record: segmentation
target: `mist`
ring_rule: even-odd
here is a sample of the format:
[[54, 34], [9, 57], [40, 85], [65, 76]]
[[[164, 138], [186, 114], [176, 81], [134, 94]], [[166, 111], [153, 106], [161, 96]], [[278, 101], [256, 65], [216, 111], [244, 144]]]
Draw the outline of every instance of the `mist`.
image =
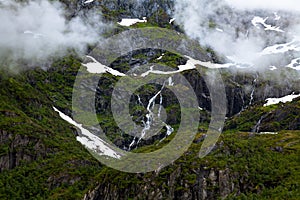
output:
[[299, 1], [295, 0], [253, 0], [249, 1], [235, 0], [225, 0], [227, 3], [235, 8], [245, 10], [254, 10], [261, 9], [274, 11], [287, 11], [289, 12], [294, 11], [299, 12], [300, 10], [300, 6]]
[[[270, 67], [275, 61], [273, 56], [262, 56], [261, 52], [267, 47], [275, 44], [286, 43], [291, 41], [300, 35], [299, 22], [299, 18], [300, 6], [294, 0], [280, 1], [251, 1], [221, 0], [175, 0], [175, 6], [174, 17], [177, 23], [182, 26], [186, 34], [190, 37], [199, 41], [201, 45], [206, 46], [211, 48], [223, 57], [227, 58], [229, 62], [246, 65], [258, 69]], [[252, 21], [255, 16], [261, 16], [261, 20], [274, 30], [265, 30], [263, 26], [260, 22], [255, 26]], [[280, 60], [286, 56], [277, 54], [277, 55]], [[294, 14], [298, 14], [297, 17], [292, 18]], [[288, 23], [282, 18], [289, 19]], [[289, 61], [281, 62], [287, 64]], [[273, 25], [277, 23], [281, 25]]]
[[38, 62], [43, 61], [52, 56], [63, 56], [70, 48], [80, 54], [85, 52], [88, 44], [92, 44], [98, 41], [101, 33], [108, 25], [103, 23], [101, 19], [101, 15], [93, 12], [86, 13], [84, 18], [79, 16], [75, 17], [70, 20], [66, 19], [65, 14], [66, 10], [64, 5], [56, 1], [52, 2], [45, 0], [35, 0], [27, 2], [19, 2], [8, 0], [0, 0], [0, 57], [1, 61], [9, 59], [11, 61], [17, 61], [21, 60]]

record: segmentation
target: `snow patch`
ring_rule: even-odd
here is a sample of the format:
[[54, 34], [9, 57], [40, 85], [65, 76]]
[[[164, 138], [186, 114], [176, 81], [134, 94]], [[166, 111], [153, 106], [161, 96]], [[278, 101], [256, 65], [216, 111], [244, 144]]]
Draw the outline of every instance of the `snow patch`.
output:
[[277, 69], [278, 68], [274, 66], [270, 66], [270, 70], [273, 71]]
[[216, 28], [216, 31], [220, 32], [224, 32], [222, 29], [218, 28]]
[[146, 17], [143, 17], [143, 20], [137, 19], [138, 18], [133, 19], [127, 18], [122, 19], [121, 22], [118, 22], [119, 25], [128, 27], [134, 24], [139, 23], [146, 23], [147, 21]]
[[79, 124], [72, 119], [68, 116], [63, 113], [57, 109], [58, 108], [53, 107], [54, 110], [59, 113], [59, 116], [66, 121], [73, 125], [79, 129], [80, 129], [82, 136], [77, 136], [76, 139], [83, 145], [100, 155], [108, 156], [114, 158], [118, 158], [118, 160], [121, 156], [116, 152], [109, 147], [107, 143], [98, 137], [93, 134], [89, 131], [87, 129], [83, 128], [82, 124]]
[[300, 58], [295, 58], [297, 59], [292, 60], [290, 64], [285, 67], [291, 68], [296, 70], [300, 70]]
[[163, 54], [158, 58], [157, 59], [157, 60], [161, 60], [165, 54]]
[[285, 32], [279, 28], [281, 27], [275, 27], [271, 25], [267, 24], [266, 23], [266, 22], [268, 18], [268, 17], [264, 19], [260, 17], [257, 17], [257, 16], [253, 18], [251, 22], [252, 22], [252, 23], [256, 28], [260, 29], [259, 23], [260, 24], [262, 25], [266, 28], [263, 30], [270, 30], [278, 32]]
[[276, 135], [279, 133], [277, 132], [260, 132], [255, 134], [262, 135]]
[[170, 24], [176, 20], [176, 18], [172, 18], [171, 20], [170, 18], [169, 24]]
[[107, 73], [109, 73], [115, 76], [126, 76], [125, 74], [113, 69], [106, 66], [100, 63], [94, 58], [90, 56], [86, 56], [86, 57], [91, 59], [94, 61], [84, 64], [82, 62], [82, 65], [86, 67], [88, 72], [96, 74]]
[[177, 66], [179, 69], [175, 71], [167, 71], [167, 72], [153, 69], [154, 66], [151, 66], [149, 71], [145, 72], [142, 74], [140, 75], [143, 77], [147, 76], [151, 73], [156, 74], [160, 74], [165, 75], [174, 74], [189, 70], [197, 68], [196, 67], [196, 65], [198, 65], [209, 68], [213, 69], [226, 68], [232, 67], [234, 66], [239, 67], [239, 65], [233, 63], [219, 64], [214, 63], [210, 62], [203, 62], [192, 58], [188, 56], [184, 56], [189, 59], [187, 60], [186, 64]]
[[88, 0], [84, 2], [84, 4], [88, 4], [93, 2], [95, 0]]
[[294, 40], [291, 42], [282, 44], [278, 44], [271, 46], [265, 48], [260, 54], [261, 55], [267, 55], [280, 53], [284, 53], [290, 51], [300, 51], [300, 42], [295, 40]]
[[279, 98], [270, 98], [266, 99], [267, 103], [264, 104], [265, 107], [268, 106], [280, 103], [280, 102], [284, 103], [294, 101], [292, 100], [298, 97], [300, 97], [300, 93], [299, 95], [295, 95], [294, 93], [290, 95], [289, 95]]
[[203, 108], [199, 107], [197, 108], [201, 111], [205, 110]]

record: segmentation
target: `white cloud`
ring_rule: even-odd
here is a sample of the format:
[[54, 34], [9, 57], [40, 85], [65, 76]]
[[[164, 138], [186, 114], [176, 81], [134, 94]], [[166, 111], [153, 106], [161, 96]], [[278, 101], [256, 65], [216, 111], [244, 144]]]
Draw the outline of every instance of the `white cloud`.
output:
[[[273, 1], [267, 0], [263, 1], [221, 0], [176, 0], [174, 16], [178, 24], [182, 25], [187, 35], [193, 39], [197, 39], [202, 46], [209, 46], [217, 52], [237, 63], [247, 64], [249, 66], [254, 66], [260, 69], [266, 67], [269, 69], [269, 64], [275, 62], [274, 58], [265, 57], [261, 57], [260, 52], [267, 46], [271, 46], [278, 43], [289, 43], [291, 39], [299, 40], [298, 34], [300, 29], [297, 21], [298, 13], [291, 12], [300, 10], [300, 5], [293, 0], [279, 1]], [[263, 28], [252, 24], [251, 21], [257, 14], [264, 21]], [[271, 25], [266, 20], [277, 19], [276, 23]], [[280, 16], [276, 13], [280, 10], [286, 12], [280, 12]], [[269, 18], [259, 15], [266, 14]], [[256, 12], [256, 10], [263, 10], [263, 12]]]
[[228, 4], [238, 9], [249, 10], [260, 9], [264, 9], [278, 11], [300, 11], [300, 7], [299, 0], [252, 0], [248, 1], [242, 0], [225, 0]]
[[99, 14], [87, 13], [87, 17], [84, 21], [81, 17], [76, 17], [71, 20], [66, 20], [64, 6], [57, 1], [53, 2], [46, 0], [33, 0], [28, 2], [0, 1], [0, 59], [7, 58], [15, 60], [24, 59], [31, 61], [35, 61], [46, 59], [56, 54], [63, 55], [67, 49], [72, 48], [79, 52], [83, 52], [86, 48], [88, 44], [96, 42], [99, 40], [100, 29], [106, 26], [101, 22], [101, 17]]

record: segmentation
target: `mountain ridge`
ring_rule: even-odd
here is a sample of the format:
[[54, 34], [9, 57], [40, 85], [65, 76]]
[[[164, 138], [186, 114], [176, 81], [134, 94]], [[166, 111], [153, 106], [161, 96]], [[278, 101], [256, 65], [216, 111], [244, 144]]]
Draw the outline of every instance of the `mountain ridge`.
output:
[[[72, 95], [74, 82], [78, 71], [84, 61], [74, 52], [60, 58], [53, 58], [49, 67], [42, 69], [37, 67], [23, 70], [16, 74], [12, 74], [4, 69], [8, 64], [0, 68], [0, 119], [0, 199], [183, 199], [300, 199], [299, 169], [300, 133], [300, 99], [297, 98], [290, 102], [268, 106], [264, 106], [266, 98], [281, 97], [294, 93], [299, 93], [299, 74], [297, 70], [283, 67], [273, 71], [269, 70], [250, 72], [246, 69], [235, 67], [218, 69], [224, 81], [228, 103], [228, 112], [223, 133], [209, 155], [201, 159], [197, 155], [206, 136], [211, 114], [210, 95], [203, 77], [193, 69], [181, 73], [192, 85], [198, 99], [200, 115], [200, 126], [191, 146], [181, 157], [170, 165], [154, 172], [132, 174], [118, 171], [105, 166], [97, 161], [75, 138], [80, 134], [80, 130], [63, 120], [53, 108], [57, 108], [65, 114], [72, 118]], [[115, 23], [125, 17], [149, 17], [148, 23], [138, 23], [130, 27], [118, 26], [106, 35], [109, 35], [133, 28], [158, 27], [173, 29], [183, 32], [180, 26], [169, 23], [173, 1], [149, 1], [150, 10], [146, 4], [144, 10], [138, 10], [133, 1], [95, 1], [89, 4], [69, 0], [63, 1], [71, 12], [67, 14], [70, 18], [87, 9], [93, 9], [93, 5], [100, 7], [105, 18]], [[122, 135], [110, 114], [110, 95], [116, 82], [119, 78], [106, 72], [97, 89], [96, 104], [99, 123], [114, 144], [121, 148], [131, 144], [133, 138]], [[120, 57], [108, 67], [125, 73], [136, 66], [153, 63], [170, 66], [174, 69], [187, 63], [187, 58], [181, 55], [155, 49], [143, 49]], [[141, 123], [147, 111], [141, 104], [145, 104], [162, 88], [156, 85], [147, 85], [132, 96], [130, 110], [137, 124]], [[163, 147], [173, 139], [175, 132], [167, 136], [165, 129], [161, 134], [138, 144], [129, 150], [138, 153], [151, 152]], [[176, 130], [180, 113], [170, 91], [166, 90], [162, 92], [162, 103], [168, 115], [167, 122]], [[225, 60], [209, 48], [202, 48], [212, 61]], [[156, 9], [157, 5], [164, 5], [162, 10]], [[211, 70], [203, 65], [202, 70]], [[160, 97], [155, 102], [160, 105]], [[164, 138], [162, 142], [157, 141]]]

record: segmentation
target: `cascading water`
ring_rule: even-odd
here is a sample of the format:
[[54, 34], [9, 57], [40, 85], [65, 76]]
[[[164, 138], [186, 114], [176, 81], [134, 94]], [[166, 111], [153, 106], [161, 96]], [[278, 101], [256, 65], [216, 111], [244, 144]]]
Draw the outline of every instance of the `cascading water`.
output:
[[[167, 81], [166, 80], [161, 88], [149, 101], [146, 108], [148, 113], [147, 113], [145, 117], [146, 119], [141, 121], [143, 125], [143, 129], [142, 130], [139, 138], [137, 142], [137, 137], [134, 137], [132, 141], [129, 146], [129, 151], [133, 146], [135, 144], [139, 144], [140, 142], [151, 129], [151, 125], [152, 127], [155, 121], [161, 120], [163, 124], [167, 131], [165, 137], [169, 136], [170, 135], [174, 132], [174, 129], [169, 125], [164, 122], [161, 118], [162, 111], [163, 107], [163, 100], [162, 91], [165, 87], [166, 82], [168, 82], [168, 86], [172, 86], [173, 84], [171, 76]], [[158, 97], [159, 95], [159, 105], [157, 113], [154, 112], [155, 106], [155, 102]], [[137, 95], [139, 105], [145, 106], [144, 105], [139, 95]]]
[[257, 81], [258, 75], [257, 75], [253, 82], [253, 88], [251, 92], [250, 97], [249, 105], [250, 107], [254, 99], [254, 94], [256, 87], [256, 85], [255, 85]]
[[265, 115], [261, 116], [261, 117], [252, 130], [253, 133], [259, 133], [260, 127], [262, 120], [268, 115]]

